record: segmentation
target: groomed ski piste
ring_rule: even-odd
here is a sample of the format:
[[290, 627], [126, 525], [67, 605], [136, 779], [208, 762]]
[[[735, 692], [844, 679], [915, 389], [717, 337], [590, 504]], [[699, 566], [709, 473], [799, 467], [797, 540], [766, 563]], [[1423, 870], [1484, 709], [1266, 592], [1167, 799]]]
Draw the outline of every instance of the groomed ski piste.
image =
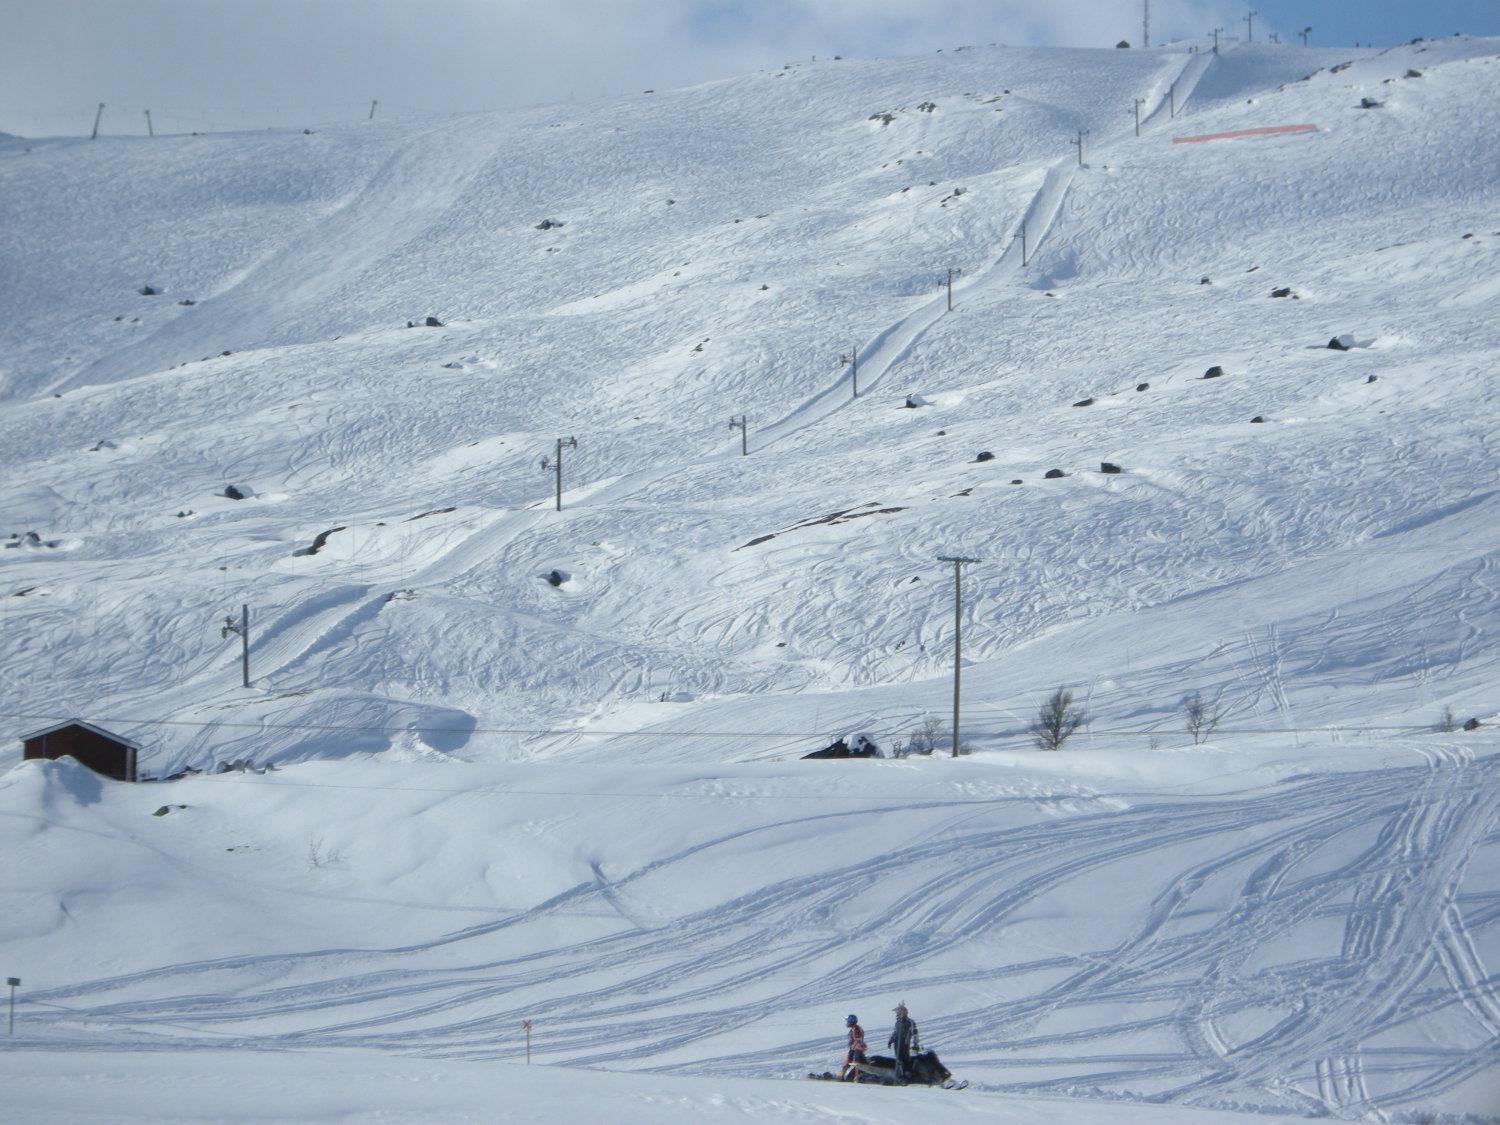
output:
[[[10, 754], [0, 777], [0, 969], [23, 980], [0, 1068], [8, 1119], [1141, 1121], [1500, 1120], [1500, 758], [1496, 754], [1500, 208], [1500, 41], [1458, 37], [1375, 51], [1181, 43], [1146, 51], [962, 48], [916, 59], [820, 61], [621, 101], [247, 134], [0, 140], [0, 723]], [[964, 1092], [802, 1082], [841, 1061], [844, 1014], [858, 1012], [877, 1050], [902, 999]], [[964, 757], [804, 762], [799, 755], [856, 732], [889, 747], [951, 706], [953, 572], [936, 555], [976, 556], [964, 574]], [[141, 773], [181, 780], [121, 785], [69, 761], [19, 764], [19, 736], [75, 715], [142, 743]], [[1026, 726], [1056, 686], [1073, 690], [1089, 720], [1057, 754], [1032, 748]], [[1190, 692], [1222, 703], [1220, 728], [1195, 743], [1180, 710]], [[251, 605], [252, 687], [221, 623]], [[1305, 123], [1317, 129], [1176, 145], [1173, 138]], [[561, 512], [540, 462], [568, 436]]]

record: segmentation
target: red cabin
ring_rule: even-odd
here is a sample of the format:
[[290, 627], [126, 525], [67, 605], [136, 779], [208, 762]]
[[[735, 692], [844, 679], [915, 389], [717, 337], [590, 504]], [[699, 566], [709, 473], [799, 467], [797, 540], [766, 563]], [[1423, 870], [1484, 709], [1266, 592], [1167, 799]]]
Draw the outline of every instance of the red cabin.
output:
[[78, 719], [72, 719], [23, 737], [23, 760], [43, 759], [55, 760], [64, 756], [70, 756], [97, 773], [122, 781], [133, 782], [137, 780], [137, 758], [140, 747], [135, 743]]

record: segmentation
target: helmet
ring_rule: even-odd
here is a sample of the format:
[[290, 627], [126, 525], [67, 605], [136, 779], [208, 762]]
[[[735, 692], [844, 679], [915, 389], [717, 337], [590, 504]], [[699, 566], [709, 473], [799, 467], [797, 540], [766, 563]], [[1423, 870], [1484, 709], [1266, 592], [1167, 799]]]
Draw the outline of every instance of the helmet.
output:
[[851, 1027], [855, 1026], [858, 1022], [857, 1015], [851, 1014], [846, 1017], [846, 1026]]

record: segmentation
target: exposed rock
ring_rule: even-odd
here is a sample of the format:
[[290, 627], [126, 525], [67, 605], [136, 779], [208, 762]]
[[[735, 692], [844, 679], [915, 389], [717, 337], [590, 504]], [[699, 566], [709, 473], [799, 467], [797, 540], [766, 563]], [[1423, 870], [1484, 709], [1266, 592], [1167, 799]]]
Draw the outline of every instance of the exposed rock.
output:
[[1136, 385], [1135, 390], [1138, 392], [1142, 392], [1148, 390], [1150, 386], [1150, 382], [1141, 382]]
[[914, 393], [907, 396], [905, 400], [904, 407], [910, 409], [915, 409], [931, 404], [922, 395]]
[[1260, 424], [1265, 422], [1264, 416], [1258, 415], [1253, 417], [1250, 421], [1253, 424]]
[[1126, 40], [1123, 39], [1116, 43], [1116, 49], [1130, 49], [1130, 43]]
[[977, 454], [975, 461], [978, 462], [987, 462], [994, 459], [994, 454], [989, 451], [982, 451]]
[[1482, 724], [1476, 717], [1472, 717], [1466, 721], [1461, 728], [1465, 731], [1472, 731], [1478, 729]]
[[1054, 468], [1048, 470], [1044, 475], [1044, 479], [1059, 479], [1065, 477], [1066, 473], [1060, 469]]
[[1096, 399], [1090, 397], [1075, 402], [1071, 405], [1075, 407], [1085, 407], [1093, 405]]
[[1360, 99], [1359, 108], [1366, 109], [1380, 108], [1384, 104], [1376, 99], [1367, 96]]
[[1123, 472], [1122, 468], [1116, 464], [1108, 462], [1101, 462], [1100, 472], [1104, 474], [1119, 474]]
[[570, 580], [571, 576], [568, 572], [563, 571], [559, 569], [552, 569], [545, 578], [554, 587], [560, 587], [565, 583]]
[[1412, 68], [1407, 70], [1404, 76], [1409, 79], [1414, 78], [1419, 78], [1423, 77], [1423, 73], [1415, 68]]
[[159, 295], [162, 291], [148, 284], [141, 287], [138, 291], [139, 295], [148, 296]]
[[1345, 334], [1333, 336], [1326, 345], [1327, 350], [1346, 351], [1351, 349], [1354, 344], [1354, 339], [1351, 335]]
[[556, 228], [560, 228], [565, 225], [563, 221], [550, 218], [546, 218], [535, 225], [535, 229], [545, 231]]
[[1378, 376], [1374, 374], [1369, 374], [1366, 380], [1367, 384], [1376, 382], [1378, 380]]
[[435, 316], [428, 315], [424, 321], [424, 326], [429, 327], [439, 327], [443, 326], [443, 322]]
[[1010, 481], [1011, 485], [1019, 485], [1023, 483], [1023, 480], [1019, 478], [1015, 478]]
[[931, 101], [925, 101], [918, 104], [917, 109], [921, 112], [930, 113], [934, 112], [937, 107], [935, 103]]
[[197, 303], [191, 299], [183, 299], [176, 303], [180, 306], [192, 306]]
[[1272, 290], [1270, 294], [1271, 298], [1285, 298], [1292, 295], [1291, 287], [1280, 287]]
[[1204, 379], [1213, 379], [1222, 377], [1225, 373], [1221, 366], [1216, 365], [1209, 368], [1202, 377]]
[[1202, 276], [1199, 283], [1201, 287], [1201, 285], [1208, 285], [1212, 284], [1210, 277], [1206, 276]]
[[878, 758], [881, 754], [878, 745], [871, 739], [864, 735], [842, 736], [826, 747], [803, 756], [804, 760], [821, 759]]
[[245, 499], [252, 494], [250, 489], [242, 489], [232, 484], [228, 484], [221, 495], [232, 500], [241, 500]]

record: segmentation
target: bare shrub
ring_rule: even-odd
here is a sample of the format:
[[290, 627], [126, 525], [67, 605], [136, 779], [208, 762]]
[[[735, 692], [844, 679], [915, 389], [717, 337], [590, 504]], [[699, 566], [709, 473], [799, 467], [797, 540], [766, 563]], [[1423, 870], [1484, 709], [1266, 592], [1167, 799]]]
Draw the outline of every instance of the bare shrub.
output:
[[1083, 708], [1074, 704], [1072, 692], [1060, 687], [1040, 706], [1037, 717], [1029, 730], [1038, 749], [1049, 751], [1057, 751], [1085, 720]]
[[308, 863], [311, 868], [318, 869], [334, 866], [340, 866], [343, 862], [343, 854], [341, 849], [329, 847], [322, 836], [314, 836], [309, 838], [308, 847]]
[[933, 752], [940, 746], [946, 745], [948, 741], [946, 728], [939, 718], [928, 714], [916, 729], [909, 735], [906, 753], [927, 755]]
[[1200, 692], [1196, 691], [1184, 699], [1182, 706], [1186, 728], [1196, 746], [1212, 735], [1219, 725], [1223, 715], [1223, 710], [1220, 698], [1216, 696], [1212, 701], [1205, 701]]

